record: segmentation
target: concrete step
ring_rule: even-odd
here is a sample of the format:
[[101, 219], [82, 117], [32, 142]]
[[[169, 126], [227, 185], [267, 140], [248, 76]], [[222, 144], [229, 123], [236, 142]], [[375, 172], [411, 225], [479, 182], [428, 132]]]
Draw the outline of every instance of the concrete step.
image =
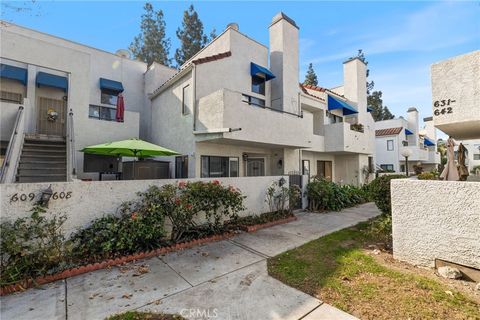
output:
[[63, 175], [59, 174], [52, 174], [48, 175], [17, 175], [16, 177], [16, 181], [20, 183], [39, 182], [59, 182], [66, 181], [66, 176], [64, 173]]
[[47, 174], [58, 174], [65, 175], [66, 173], [66, 167], [62, 168], [45, 168], [39, 167], [41, 168], [19, 168], [18, 171], [18, 176], [37, 176]]
[[66, 162], [66, 155], [37, 155], [39, 154], [31, 155], [26, 155], [22, 154], [21, 159], [21, 161], [30, 161], [28, 162], [37, 161], [50, 161], [48, 160], [57, 161], [62, 161]]
[[61, 150], [44, 150], [46, 149], [40, 150], [32, 150], [26, 149], [28, 150], [23, 149], [25, 150], [22, 150], [22, 158], [23, 156], [27, 157], [52, 156], [61, 156], [66, 157], [66, 152]]
[[39, 149], [43, 148], [48, 149], [56, 149], [54, 150], [61, 149], [66, 149], [66, 144], [64, 143], [56, 143], [58, 142], [52, 143], [34, 143], [25, 141], [24, 145], [23, 146], [24, 149], [28, 148], [29, 149]]
[[18, 167], [20, 169], [35, 169], [39, 168], [50, 169], [65, 169], [66, 171], [66, 161], [25, 161], [21, 160]]
[[26, 134], [25, 136], [25, 140], [32, 140], [36, 141], [40, 140], [41, 141], [54, 141], [52, 142], [59, 141], [65, 141], [65, 137], [63, 136], [50, 135], [40, 134]]

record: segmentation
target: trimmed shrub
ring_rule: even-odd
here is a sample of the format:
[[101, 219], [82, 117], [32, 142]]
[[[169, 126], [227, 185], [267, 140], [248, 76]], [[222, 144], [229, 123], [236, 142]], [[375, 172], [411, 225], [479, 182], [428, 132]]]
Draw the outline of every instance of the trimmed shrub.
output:
[[60, 216], [53, 216], [48, 219], [44, 215], [45, 209], [39, 206], [34, 206], [30, 217], [17, 219], [13, 222], [5, 222], [1, 224], [1, 231], [0, 254], [1, 259], [0, 281], [0, 285], [8, 285], [26, 279], [33, 279], [40, 276], [56, 272], [68, 266], [68, 262], [72, 251], [71, 243], [66, 241], [61, 228], [67, 218], [64, 215]]
[[368, 188], [359, 187], [348, 185], [341, 186], [335, 183], [322, 179], [315, 179], [307, 185], [307, 194], [309, 201], [309, 209], [313, 211], [331, 210], [335, 211], [339, 211], [344, 208], [353, 206], [368, 201]]
[[391, 202], [390, 185], [390, 181], [393, 179], [405, 178], [405, 175], [385, 175], [375, 179], [370, 183], [369, 188], [371, 195], [372, 199], [375, 203], [378, 208], [385, 214], [391, 214]]
[[388, 214], [383, 214], [376, 218], [369, 223], [366, 233], [368, 238], [373, 241], [377, 244], [381, 244], [385, 250], [390, 250], [392, 247], [392, 216]]
[[437, 180], [437, 175], [436, 177], [435, 173], [429, 172], [423, 172], [417, 176], [418, 180]]

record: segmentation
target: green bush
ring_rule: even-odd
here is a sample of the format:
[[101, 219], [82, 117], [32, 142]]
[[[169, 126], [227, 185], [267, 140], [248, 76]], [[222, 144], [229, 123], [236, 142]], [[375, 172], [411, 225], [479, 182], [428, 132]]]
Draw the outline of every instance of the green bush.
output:
[[385, 175], [375, 179], [370, 183], [369, 188], [371, 195], [372, 199], [375, 203], [378, 208], [383, 212], [381, 213], [390, 214], [391, 212], [391, 202], [390, 185], [390, 181], [393, 179], [405, 178], [405, 175]]
[[383, 214], [371, 221], [367, 228], [366, 233], [368, 240], [375, 242], [377, 244], [383, 245], [384, 249], [390, 250], [392, 247], [392, 216], [388, 214]]
[[437, 175], [436, 177], [435, 173], [429, 172], [424, 172], [420, 174], [416, 177], [420, 180], [437, 180]]
[[299, 186], [293, 185], [289, 187], [285, 185], [280, 185], [276, 180], [267, 188], [266, 193], [266, 197], [265, 201], [268, 205], [271, 213], [278, 212], [285, 212], [283, 211], [293, 212], [295, 205], [301, 198], [301, 190]]
[[348, 185], [341, 186], [335, 183], [321, 179], [316, 178], [307, 185], [307, 194], [309, 201], [309, 209], [313, 211], [329, 210], [338, 211], [344, 208], [353, 206], [362, 203], [367, 202], [369, 197], [367, 188], [359, 187]]
[[39, 206], [35, 206], [29, 218], [20, 218], [13, 222], [5, 222], [1, 224], [0, 261], [1, 259], [0, 281], [0, 285], [4, 285], [11, 284], [26, 279], [33, 279], [40, 276], [58, 271], [68, 266], [72, 249], [70, 241], [66, 241], [61, 228], [67, 218], [64, 216], [53, 216], [48, 220], [44, 215], [45, 209]]

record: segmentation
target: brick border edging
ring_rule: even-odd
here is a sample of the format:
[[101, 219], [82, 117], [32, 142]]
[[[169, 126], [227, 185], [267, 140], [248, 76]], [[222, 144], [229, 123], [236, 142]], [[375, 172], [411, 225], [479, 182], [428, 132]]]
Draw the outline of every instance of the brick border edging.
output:
[[245, 227], [245, 231], [251, 233], [249, 232], [254, 232], [258, 230], [270, 227], [277, 225], [288, 223], [293, 221], [297, 220], [297, 218], [294, 214], [293, 216], [282, 219], [269, 222], [263, 224], [259, 224]]
[[232, 232], [228, 232], [226, 233], [175, 244], [170, 246], [164, 247], [149, 251], [136, 253], [129, 255], [119, 257], [114, 259], [110, 259], [65, 270], [56, 274], [39, 277], [34, 280], [32, 279], [25, 280], [19, 283], [0, 287], [0, 296], [2, 296], [28, 289], [38, 285], [41, 285], [64, 279], [113, 266], [121, 265], [125, 263], [152, 257], [167, 253], [190, 248], [200, 244], [210, 243], [231, 238], [235, 234]]
[[[35, 281], [31, 279], [23, 281], [19, 283], [0, 287], [0, 296], [2, 296], [17, 292], [23, 291], [38, 285], [41, 285], [64, 279], [113, 266], [121, 265], [125, 263], [152, 257], [167, 253], [185, 249], [193, 247], [197, 245], [228, 239], [233, 237], [235, 233], [233, 232], [228, 232], [223, 234], [197, 239], [168, 246], [145, 252], [141, 252], [113, 259], [109, 259], [99, 262], [65, 270], [61, 272], [52, 275], [48, 275], [36, 278]], [[266, 223], [249, 226], [244, 226], [243, 230], [249, 233], [262, 229], [286, 223], [297, 220], [297, 218], [294, 214], [293, 216], [278, 220], [273, 221]]]

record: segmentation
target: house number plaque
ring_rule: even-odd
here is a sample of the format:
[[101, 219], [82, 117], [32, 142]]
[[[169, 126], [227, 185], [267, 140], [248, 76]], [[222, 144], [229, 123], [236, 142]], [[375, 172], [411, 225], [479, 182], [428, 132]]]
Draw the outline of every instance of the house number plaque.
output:
[[[11, 204], [13, 202], [22, 201], [20, 202], [30, 201], [30, 202], [34, 200], [36, 196], [35, 197], [35, 193], [31, 192], [32, 193], [16, 193], [11, 196], [10, 200]], [[52, 200], [66, 200], [72, 197], [72, 191], [66, 191], [68, 192], [61, 191], [63, 192], [54, 192], [51, 197]]]
[[453, 113], [453, 110], [451, 104], [455, 103], [457, 101], [455, 100], [449, 99], [447, 100], [440, 100], [434, 101], [433, 105], [436, 109], [435, 108], [434, 115], [437, 116], [452, 113]]

